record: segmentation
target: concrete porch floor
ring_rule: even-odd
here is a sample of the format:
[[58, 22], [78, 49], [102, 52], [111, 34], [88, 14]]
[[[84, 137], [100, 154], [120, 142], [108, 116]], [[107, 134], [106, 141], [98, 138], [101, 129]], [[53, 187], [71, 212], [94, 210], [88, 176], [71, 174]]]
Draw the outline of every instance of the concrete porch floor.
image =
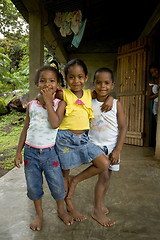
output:
[[[87, 220], [79, 223], [75, 221], [72, 226], [68, 227], [57, 217], [56, 210], [56, 203], [51, 196], [48, 188], [46, 182], [44, 182], [44, 191], [45, 193], [43, 198], [44, 220], [43, 226], [41, 232], [35, 232], [29, 229], [30, 220], [34, 217], [34, 210], [33, 203], [26, 197], [26, 185], [24, 175], [23, 166], [19, 169], [15, 168], [9, 172], [0, 179], [0, 240], [82, 240], [142, 240], [160, 240], [160, 162], [154, 158], [154, 152], [153, 148], [140, 147], [124, 145], [121, 155], [121, 165], [119, 173], [113, 173], [110, 186], [106, 200], [106, 206], [110, 209], [109, 217], [116, 221], [116, 225], [108, 228], [100, 225], [90, 217], [93, 207], [93, 199], [94, 187], [97, 177], [94, 177], [79, 184], [76, 189], [74, 200], [75, 205], [80, 211], [86, 215]], [[85, 167], [83, 166], [73, 169], [71, 173], [76, 174]]]

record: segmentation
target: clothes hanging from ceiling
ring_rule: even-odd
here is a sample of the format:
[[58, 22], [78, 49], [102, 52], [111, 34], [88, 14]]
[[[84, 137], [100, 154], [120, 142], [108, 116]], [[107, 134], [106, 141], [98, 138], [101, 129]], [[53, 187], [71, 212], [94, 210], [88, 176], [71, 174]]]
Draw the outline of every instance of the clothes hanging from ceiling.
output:
[[73, 33], [76, 35], [77, 35], [81, 26], [82, 20], [82, 14], [81, 10], [77, 10], [73, 12], [56, 12], [56, 15], [54, 21], [55, 25], [60, 28], [60, 32], [63, 37], [67, 37], [65, 36], [70, 35]]
[[84, 21], [83, 20], [81, 26], [77, 35], [74, 35], [74, 37], [72, 41], [72, 45], [76, 47], [77, 48], [78, 48], [84, 33], [85, 27], [87, 20], [86, 18]]

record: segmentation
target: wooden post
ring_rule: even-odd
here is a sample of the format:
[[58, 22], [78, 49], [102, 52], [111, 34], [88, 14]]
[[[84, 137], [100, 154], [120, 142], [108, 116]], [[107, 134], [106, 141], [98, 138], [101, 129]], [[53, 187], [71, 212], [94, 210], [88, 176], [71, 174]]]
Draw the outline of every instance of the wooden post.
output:
[[29, 70], [30, 74], [29, 79], [29, 100], [30, 100], [34, 99], [37, 94], [38, 91], [36, 86], [35, 85], [34, 80], [36, 71], [42, 64], [43, 66], [44, 52], [44, 37], [42, 21], [42, 16], [40, 11], [35, 11], [37, 12], [29, 12], [29, 54], [30, 58], [29, 65]]
[[[158, 101], [158, 107], [157, 122], [156, 137], [156, 143], [155, 154], [155, 158], [160, 159], [160, 104]], [[158, 94], [158, 98], [160, 101], [160, 90]]]

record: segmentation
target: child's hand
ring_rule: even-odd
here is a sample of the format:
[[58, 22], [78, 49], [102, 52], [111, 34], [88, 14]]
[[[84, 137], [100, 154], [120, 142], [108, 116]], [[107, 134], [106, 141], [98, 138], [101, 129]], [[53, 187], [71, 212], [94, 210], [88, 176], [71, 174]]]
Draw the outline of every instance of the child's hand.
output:
[[109, 158], [110, 162], [111, 160], [111, 165], [114, 165], [118, 163], [119, 161], [119, 155], [120, 153], [118, 151], [114, 150], [110, 153]]
[[[15, 159], [14, 159], [14, 164], [16, 167], [20, 168], [20, 164], [22, 164], [22, 154], [21, 153], [17, 153]], [[19, 163], [21, 163], [19, 164]]]
[[101, 110], [102, 112], [106, 112], [111, 110], [113, 106], [113, 97], [112, 96], [108, 96], [104, 102], [101, 106]]
[[53, 104], [53, 100], [55, 99], [56, 92], [53, 94], [52, 90], [50, 88], [46, 88], [42, 90], [41, 91], [41, 92], [43, 96], [44, 101], [46, 105], [49, 103]]

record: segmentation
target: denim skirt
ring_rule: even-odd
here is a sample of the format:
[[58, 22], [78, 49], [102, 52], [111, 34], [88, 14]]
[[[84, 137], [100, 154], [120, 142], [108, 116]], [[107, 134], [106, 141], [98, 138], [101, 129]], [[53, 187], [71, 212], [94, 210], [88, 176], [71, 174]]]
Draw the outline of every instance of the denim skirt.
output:
[[89, 131], [86, 131], [82, 134], [78, 135], [73, 133], [68, 130], [58, 130], [57, 136], [56, 139], [56, 144], [55, 148], [60, 160], [61, 168], [65, 170], [74, 168], [75, 167], [84, 164], [91, 163], [93, 159], [104, 153], [102, 149], [91, 142], [89, 141], [88, 132]]

